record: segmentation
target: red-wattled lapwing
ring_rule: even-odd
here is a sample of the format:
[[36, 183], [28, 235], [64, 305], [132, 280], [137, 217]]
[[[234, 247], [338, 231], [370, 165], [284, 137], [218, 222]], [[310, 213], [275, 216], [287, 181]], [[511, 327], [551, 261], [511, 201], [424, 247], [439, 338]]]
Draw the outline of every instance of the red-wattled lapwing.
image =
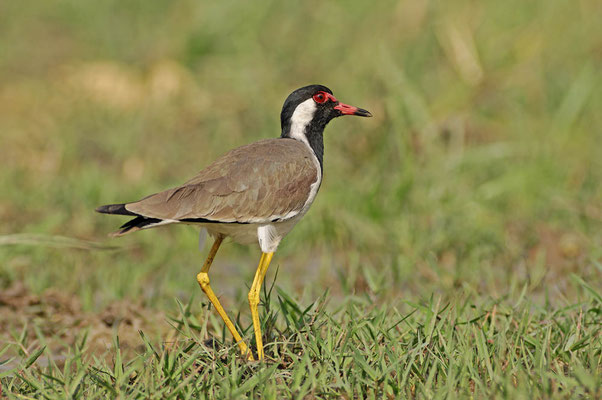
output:
[[236, 341], [243, 354], [253, 360], [252, 355], [211, 288], [208, 272], [220, 245], [225, 237], [231, 237], [234, 241], [244, 244], [258, 243], [262, 253], [248, 297], [250, 305], [257, 348], [257, 357], [262, 360], [264, 353], [258, 311], [260, 288], [273, 255], [282, 239], [306, 213], [314, 200], [322, 181], [323, 169], [323, 130], [331, 119], [344, 115], [371, 116], [369, 111], [339, 102], [327, 87], [320, 85], [311, 85], [296, 90], [290, 94], [284, 103], [281, 115], [281, 138], [263, 140], [234, 149], [222, 156], [183, 185], [178, 187], [154, 194], [135, 202], [102, 206], [95, 210], [101, 213], [125, 215], [134, 217], [113, 234], [118, 236], [142, 229], [171, 224], [180, 223], [199, 225], [214, 238], [214, 243], [197, 278], [199, 285], [212, 303]]

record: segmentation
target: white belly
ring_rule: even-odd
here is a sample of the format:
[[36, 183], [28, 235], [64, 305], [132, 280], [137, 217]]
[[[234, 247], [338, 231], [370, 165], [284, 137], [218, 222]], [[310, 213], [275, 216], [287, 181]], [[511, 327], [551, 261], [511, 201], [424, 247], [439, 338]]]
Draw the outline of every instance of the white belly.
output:
[[257, 243], [262, 251], [266, 253], [275, 251], [281, 241], [292, 229], [305, 213], [301, 213], [285, 221], [279, 221], [266, 224], [221, 224], [217, 223], [207, 224], [202, 224], [202, 227], [212, 236], [222, 235], [231, 238], [235, 242], [246, 245]]

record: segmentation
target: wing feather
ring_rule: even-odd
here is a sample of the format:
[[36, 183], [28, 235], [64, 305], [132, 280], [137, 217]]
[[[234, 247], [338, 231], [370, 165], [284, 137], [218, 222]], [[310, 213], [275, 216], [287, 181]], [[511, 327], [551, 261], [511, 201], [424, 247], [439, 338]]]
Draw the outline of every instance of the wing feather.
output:
[[154, 194], [136, 202], [126, 204], [125, 208], [129, 211], [148, 218], [179, 220], [201, 218], [217, 222], [259, 223], [272, 221], [302, 210], [310, 194], [311, 185], [319, 179], [319, 168], [311, 151], [304, 143], [291, 139], [268, 139], [235, 149], [221, 157], [183, 185], [178, 187]]

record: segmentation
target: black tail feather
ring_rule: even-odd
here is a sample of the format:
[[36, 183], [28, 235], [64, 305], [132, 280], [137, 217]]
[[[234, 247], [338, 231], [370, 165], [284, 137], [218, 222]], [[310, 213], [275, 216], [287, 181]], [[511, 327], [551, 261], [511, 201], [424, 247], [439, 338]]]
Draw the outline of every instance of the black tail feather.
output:
[[132, 212], [126, 209], [126, 204], [111, 204], [98, 207], [95, 211], [106, 214], [123, 215], [136, 217], [123, 224], [119, 229], [119, 230], [111, 234], [111, 236], [118, 236], [147, 227], [148, 225], [155, 224], [162, 221], [161, 219], [153, 218], [148, 218]]
[[121, 226], [118, 231], [113, 233], [112, 236], [120, 236], [130, 232], [131, 231], [136, 231], [142, 229], [147, 226], [153, 224], [163, 221], [161, 219], [153, 218], [149, 218], [138, 216], [135, 218], [130, 220]]
[[123, 215], [136, 216], [139, 214], [136, 214], [126, 209], [125, 206], [127, 204], [112, 204], [110, 205], [106, 205], [96, 208], [96, 212], [108, 214], [114, 214]]

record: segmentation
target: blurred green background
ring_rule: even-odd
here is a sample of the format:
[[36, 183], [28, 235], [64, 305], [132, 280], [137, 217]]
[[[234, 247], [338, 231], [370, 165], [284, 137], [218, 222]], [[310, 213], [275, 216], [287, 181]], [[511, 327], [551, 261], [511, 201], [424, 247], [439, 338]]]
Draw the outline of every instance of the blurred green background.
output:
[[[336, 119], [325, 131], [325, 179], [311, 211], [281, 245], [267, 281], [271, 282], [278, 268], [277, 284], [307, 303], [329, 288], [334, 302], [354, 293], [373, 302], [421, 301], [435, 293], [447, 299], [465, 291], [486, 299], [517, 296], [525, 285], [532, 301], [560, 305], [581, 295], [568, 277], [573, 273], [599, 288], [601, 271], [593, 265], [602, 258], [602, 2], [595, 0], [570, 1], [325, 1], [286, 2], [119, 1], [81, 2], [76, 0], [47, 2], [0, 2], [0, 160], [0, 289], [22, 282], [36, 294], [53, 287], [78, 297], [86, 310], [95, 311], [118, 299], [128, 299], [156, 309], [174, 309], [173, 297], [202, 299], [195, 278], [205, 254], [197, 251], [197, 229], [184, 226], [146, 231], [118, 239], [105, 238], [125, 220], [93, 213], [96, 205], [130, 201], [184, 182], [220, 154], [236, 146], [278, 135], [281, 103], [292, 90], [313, 82], [329, 86], [340, 100], [371, 110], [374, 119]], [[246, 311], [246, 293], [259, 258], [258, 248], [224, 245], [212, 270], [212, 283], [228, 309]], [[88, 242], [64, 241], [61, 236], [117, 246], [119, 250], [99, 250]]]

